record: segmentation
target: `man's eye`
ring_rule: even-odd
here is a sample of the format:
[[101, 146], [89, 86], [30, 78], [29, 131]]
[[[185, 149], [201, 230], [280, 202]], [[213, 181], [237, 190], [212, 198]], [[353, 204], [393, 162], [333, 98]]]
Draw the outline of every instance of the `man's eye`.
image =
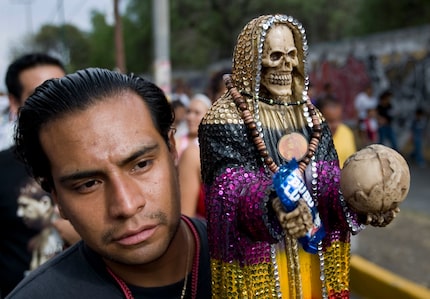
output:
[[149, 160], [144, 160], [139, 162], [133, 167], [132, 172], [137, 172], [146, 170], [151, 164], [151, 161]]
[[90, 180], [78, 186], [77, 186], [76, 190], [81, 193], [86, 193], [91, 191], [97, 187], [100, 183], [99, 181], [95, 180]]
[[137, 163], [136, 167], [139, 168], [145, 168], [148, 164], [148, 162], [146, 161], [142, 161], [138, 163]]

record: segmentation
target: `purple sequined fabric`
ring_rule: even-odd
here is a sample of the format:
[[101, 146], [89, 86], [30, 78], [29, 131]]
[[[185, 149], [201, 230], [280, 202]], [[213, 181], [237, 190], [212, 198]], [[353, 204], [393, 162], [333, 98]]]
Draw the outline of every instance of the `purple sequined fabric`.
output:
[[243, 167], [235, 168], [228, 167], [220, 176], [216, 177], [211, 187], [207, 189], [206, 197], [207, 199], [206, 204], [208, 212], [209, 238], [210, 245], [212, 249], [212, 257], [227, 262], [239, 261], [244, 264], [250, 264], [259, 263], [261, 259], [270, 259], [269, 242], [273, 243], [275, 241], [270, 235], [264, 221], [265, 211], [267, 210], [264, 206], [266, 201], [261, 199], [268, 198], [268, 190], [270, 190], [272, 182], [263, 168], [255, 172], [247, 171]]
[[327, 234], [323, 241], [323, 247], [331, 246], [330, 245], [333, 241], [349, 242], [349, 232], [347, 223], [340, 202], [339, 194], [340, 182], [340, 169], [337, 161], [320, 161], [317, 163], [318, 175], [318, 209], [325, 229]]

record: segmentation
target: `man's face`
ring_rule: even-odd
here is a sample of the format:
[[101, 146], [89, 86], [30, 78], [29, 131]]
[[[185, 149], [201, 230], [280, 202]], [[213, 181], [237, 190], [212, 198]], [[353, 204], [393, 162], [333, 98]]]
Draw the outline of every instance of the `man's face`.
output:
[[33, 93], [35, 89], [45, 81], [49, 79], [63, 77], [65, 74], [63, 70], [59, 67], [54, 65], [40, 65], [25, 70], [21, 72], [19, 76], [19, 80], [23, 89], [22, 90], [21, 99], [10, 99], [11, 111], [12, 113], [16, 114], [19, 107], [23, 105], [26, 99]]
[[131, 92], [124, 92], [82, 111], [78, 111], [47, 124], [41, 129], [40, 138], [42, 146], [49, 160], [54, 184], [53, 197], [58, 204], [61, 215], [69, 220], [85, 242], [94, 250], [111, 262], [130, 265], [145, 264], [161, 256], [167, 249], [179, 223], [180, 218], [179, 191], [175, 163], [177, 159], [173, 134], [169, 135], [172, 146], [170, 150], [154, 126], [150, 113], [145, 104], [139, 96]]

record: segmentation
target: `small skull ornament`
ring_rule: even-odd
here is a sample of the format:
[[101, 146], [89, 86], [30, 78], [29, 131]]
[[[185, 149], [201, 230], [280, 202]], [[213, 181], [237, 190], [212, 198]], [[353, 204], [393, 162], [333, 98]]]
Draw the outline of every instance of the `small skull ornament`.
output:
[[406, 161], [399, 153], [392, 149], [383, 145], [378, 144], [374, 144], [366, 147], [352, 155], [347, 159], [341, 172], [341, 190], [347, 203], [355, 210], [359, 213], [381, 215], [386, 212], [396, 210], [401, 202], [405, 199], [408, 193], [410, 185], [410, 175], [409, 168]]
[[293, 35], [290, 29], [286, 26], [275, 26], [268, 32], [264, 46], [262, 60], [262, 76], [261, 83], [270, 93], [272, 97], [281, 99], [292, 95], [292, 71], [294, 67], [297, 67], [298, 63], [297, 49], [295, 46]]

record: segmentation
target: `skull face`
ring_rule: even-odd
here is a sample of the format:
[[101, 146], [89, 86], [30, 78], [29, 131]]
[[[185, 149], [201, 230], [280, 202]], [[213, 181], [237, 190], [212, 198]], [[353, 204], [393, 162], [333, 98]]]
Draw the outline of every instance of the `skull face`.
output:
[[272, 28], [267, 35], [263, 50], [262, 63], [262, 74], [261, 85], [265, 86], [270, 93], [271, 97], [281, 99], [292, 95], [292, 72], [293, 68], [298, 66], [297, 48], [295, 47], [293, 35], [290, 29], [286, 26], [279, 25]]

